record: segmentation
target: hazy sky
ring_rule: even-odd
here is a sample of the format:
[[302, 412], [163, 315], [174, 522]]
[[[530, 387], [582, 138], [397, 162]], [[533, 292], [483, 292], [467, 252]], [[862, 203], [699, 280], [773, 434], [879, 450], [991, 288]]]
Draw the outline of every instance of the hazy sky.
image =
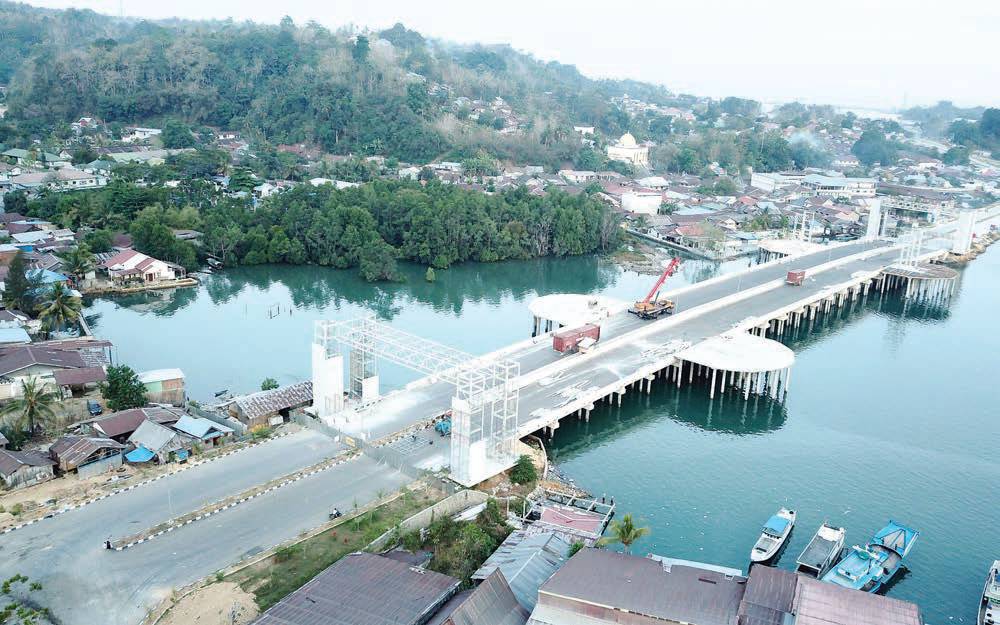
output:
[[664, 84], [672, 89], [712, 96], [738, 95], [769, 101], [798, 100], [858, 106], [885, 107], [925, 104], [948, 98], [962, 105], [1000, 105], [1000, 63], [996, 58], [996, 36], [1000, 31], [1000, 4], [991, 0], [955, 0], [931, 3], [924, 0], [844, 0], [829, 2], [780, 0], [752, 1], [720, 0], [603, 0], [513, 0], [485, 2], [450, 0], [285, 0], [29, 0], [30, 4], [52, 8], [87, 7], [103, 13], [148, 17], [227, 18], [275, 23], [288, 14], [298, 23], [314, 20], [332, 28], [348, 24], [381, 28], [399, 21], [427, 36], [462, 42], [505, 43], [541, 58], [575, 65], [587, 76], [631, 78]]

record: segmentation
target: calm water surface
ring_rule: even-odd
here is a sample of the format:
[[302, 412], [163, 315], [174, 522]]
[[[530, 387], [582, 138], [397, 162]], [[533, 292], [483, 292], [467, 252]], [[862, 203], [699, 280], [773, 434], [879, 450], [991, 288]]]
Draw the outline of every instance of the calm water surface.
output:
[[[1000, 340], [997, 318], [1000, 248], [995, 248], [964, 270], [959, 294], [947, 311], [902, 306], [897, 300], [871, 301], [788, 340], [798, 357], [785, 401], [743, 400], [728, 394], [709, 402], [706, 389], [657, 386], [649, 396], [630, 393], [621, 408], [599, 407], [588, 424], [566, 420], [549, 446], [559, 468], [591, 493], [614, 495], [621, 511], [632, 511], [652, 530], [633, 552], [652, 552], [743, 568], [762, 522], [780, 506], [796, 508], [800, 520], [778, 565], [788, 569], [823, 520], [846, 527], [848, 544], [861, 544], [892, 517], [922, 532], [907, 562], [908, 570], [886, 591], [890, 596], [919, 602], [929, 623], [974, 622], [986, 567], [1000, 555], [1000, 525], [996, 521], [1000, 477], [997, 369]], [[166, 293], [88, 300], [86, 313], [95, 333], [116, 343], [116, 358], [138, 370], [178, 366], [186, 372], [189, 396], [204, 401], [223, 388], [235, 393], [253, 391], [267, 375], [287, 384], [309, 378], [309, 343], [314, 319], [344, 319], [372, 311], [395, 326], [476, 354], [528, 337], [532, 322], [526, 306], [534, 296], [560, 292], [598, 293], [630, 300], [645, 293], [654, 278], [628, 273], [592, 257], [483, 265], [469, 264], [439, 272], [433, 285], [423, 281], [423, 267], [407, 267], [408, 281], [390, 285], [366, 284], [352, 271], [286, 266], [240, 268], [205, 277], [200, 287]], [[667, 284], [671, 288], [744, 267], [747, 261], [714, 264], [689, 260]], [[385, 386], [400, 386], [416, 375], [387, 365], [381, 371]]]

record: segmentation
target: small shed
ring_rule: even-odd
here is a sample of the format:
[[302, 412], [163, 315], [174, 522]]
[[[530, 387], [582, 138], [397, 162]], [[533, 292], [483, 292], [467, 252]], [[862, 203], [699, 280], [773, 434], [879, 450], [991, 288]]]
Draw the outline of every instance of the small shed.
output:
[[214, 422], [208, 419], [185, 415], [171, 427], [176, 430], [189, 435], [210, 446], [217, 446], [222, 445], [224, 441], [233, 437], [234, 433], [234, 429]]
[[[137, 446], [136, 452], [140, 447], [148, 451], [150, 455], [148, 459], [154, 459], [161, 464], [186, 459], [195, 440], [194, 438], [163, 425], [148, 420], [143, 422], [132, 434], [127, 441]], [[128, 453], [127, 457], [131, 462], [136, 456]]]
[[163, 424], [169, 424], [177, 422], [183, 414], [170, 409], [155, 406], [153, 407], [135, 408], [117, 412], [102, 418], [83, 422], [85, 429], [95, 435], [110, 438], [120, 442], [125, 442], [133, 432], [137, 430], [144, 421], [149, 420]]
[[49, 449], [50, 458], [55, 461], [57, 469], [63, 472], [76, 472], [79, 478], [84, 479], [104, 472], [108, 470], [122, 466], [124, 445], [108, 438], [98, 437], [72, 436], [64, 436], [51, 445]]
[[35, 452], [18, 452], [0, 448], [0, 480], [5, 488], [12, 489], [20, 488], [44, 481], [53, 477], [53, 468], [54, 462], [48, 458]]
[[496, 550], [470, 578], [477, 582], [484, 581], [497, 571], [501, 571], [519, 604], [529, 611], [535, 607], [538, 591], [542, 584], [566, 562], [571, 544], [553, 532], [546, 532], [530, 535], [522, 529], [511, 533]]
[[307, 381], [266, 391], [261, 391], [244, 396], [235, 398], [227, 404], [230, 414], [251, 428], [272, 425], [278, 425], [288, 418], [291, 410], [311, 404], [313, 400], [312, 381]]
[[71, 396], [75, 394], [83, 394], [89, 389], [96, 387], [98, 383], [106, 380], [106, 373], [103, 367], [84, 367], [74, 369], [58, 370], [53, 372], [53, 378], [61, 390], [64, 396]]
[[146, 399], [152, 403], [163, 403], [182, 407], [186, 402], [184, 382], [185, 377], [183, 372], [177, 368], [161, 369], [142, 372], [138, 374], [139, 381], [146, 386]]

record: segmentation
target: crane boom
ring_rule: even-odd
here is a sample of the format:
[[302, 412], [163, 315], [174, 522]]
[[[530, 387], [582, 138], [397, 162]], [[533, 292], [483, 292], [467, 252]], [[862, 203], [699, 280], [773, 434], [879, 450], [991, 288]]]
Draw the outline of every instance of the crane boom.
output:
[[663, 284], [667, 277], [669, 277], [680, 263], [682, 258], [675, 256], [665, 269], [642, 302], [644, 304], [648, 304], [649, 302]]

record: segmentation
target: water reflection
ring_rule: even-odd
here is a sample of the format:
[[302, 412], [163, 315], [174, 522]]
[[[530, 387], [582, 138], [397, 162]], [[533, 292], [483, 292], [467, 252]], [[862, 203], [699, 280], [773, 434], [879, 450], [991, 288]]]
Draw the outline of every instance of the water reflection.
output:
[[621, 405], [603, 403], [597, 404], [591, 413], [589, 422], [572, 417], [565, 418], [557, 429], [551, 445], [552, 457], [567, 456], [617, 438], [664, 418], [694, 429], [737, 436], [757, 436], [776, 431], [785, 425], [787, 412], [782, 400], [752, 394], [748, 400], [734, 390], [716, 394], [715, 399], [709, 399], [708, 384], [697, 381], [679, 388], [660, 380], [649, 395], [635, 390], [625, 395]]
[[[174, 288], [112, 296], [106, 295], [83, 298], [84, 307], [88, 308], [101, 301], [110, 301], [121, 307], [143, 314], [151, 314], [157, 316], [171, 316], [189, 305], [197, 299], [198, 293], [198, 288]], [[86, 320], [93, 325], [99, 323], [100, 315], [89, 315]]]

